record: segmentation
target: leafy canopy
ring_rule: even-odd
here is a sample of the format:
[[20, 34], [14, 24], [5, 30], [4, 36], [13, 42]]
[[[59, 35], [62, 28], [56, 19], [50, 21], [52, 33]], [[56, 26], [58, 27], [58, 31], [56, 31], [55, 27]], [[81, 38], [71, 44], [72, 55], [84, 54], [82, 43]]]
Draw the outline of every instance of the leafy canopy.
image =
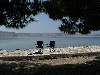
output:
[[17, 28], [15, 29], [23, 28], [29, 24], [27, 23], [33, 22], [31, 21], [36, 21], [33, 17], [39, 13], [40, 13], [41, 9], [41, 2], [40, 2], [36, 0], [33, 1], [35, 2], [32, 1], [31, 3], [30, 0], [0, 0], [0, 25], [3, 25], [7, 27], [8, 28]]
[[3, 25], [9, 28], [17, 28], [15, 29], [24, 28], [29, 23], [33, 21], [37, 21], [34, 18], [34, 16], [39, 14], [40, 13], [44, 13], [48, 14], [49, 18], [53, 19], [54, 20], [61, 20], [62, 22], [62, 24], [58, 27], [60, 31], [64, 32], [65, 33], [73, 34], [77, 33], [86, 34], [91, 32], [92, 31], [96, 31], [100, 30], [100, 0], [30, 0], [32, 1], [28, 0], [0, 0], [0, 25]]

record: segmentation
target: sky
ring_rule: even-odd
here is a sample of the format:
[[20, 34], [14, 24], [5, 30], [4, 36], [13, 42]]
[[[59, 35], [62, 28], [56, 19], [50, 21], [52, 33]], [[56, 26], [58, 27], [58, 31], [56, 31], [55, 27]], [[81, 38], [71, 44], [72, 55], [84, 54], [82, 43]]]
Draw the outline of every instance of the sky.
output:
[[22, 29], [16, 30], [18, 29], [13, 29], [9, 28], [11, 29], [6, 28], [3, 26], [0, 27], [0, 31], [6, 31], [10, 32], [23, 33], [60, 33], [59, 28], [58, 30], [59, 25], [60, 27], [61, 21], [53, 21], [53, 20], [49, 18], [49, 16], [43, 13], [39, 14], [33, 18], [37, 19], [35, 20], [39, 20], [37, 22], [33, 22], [27, 25], [28, 26]]
[[[43, 13], [36, 15], [34, 18], [39, 21], [35, 22], [33, 22], [27, 25], [25, 28], [17, 30], [18, 29], [11, 29], [10, 27], [10, 29], [3, 27], [5, 26], [0, 26], [0, 31], [6, 31], [10, 32], [23, 33], [61, 33], [59, 29], [58, 30], [59, 25], [60, 27], [61, 21], [55, 21], [49, 18], [49, 16]], [[92, 32], [92, 34], [99, 34], [100, 32], [100, 31], [95, 31], [97, 32]]]

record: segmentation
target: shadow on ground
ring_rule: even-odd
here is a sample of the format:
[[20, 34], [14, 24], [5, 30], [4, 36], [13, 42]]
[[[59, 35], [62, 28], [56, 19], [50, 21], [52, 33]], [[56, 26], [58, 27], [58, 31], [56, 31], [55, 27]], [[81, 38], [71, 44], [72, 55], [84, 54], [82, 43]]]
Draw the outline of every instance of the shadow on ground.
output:
[[100, 75], [100, 56], [96, 57], [96, 59], [98, 59], [90, 62], [86, 62], [85, 64], [69, 64], [59, 65], [53, 66], [45, 64], [41, 66], [37, 65], [40, 63], [34, 64], [32, 64], [36, 66], [34, 67], [28, 67], [30, 68], [25, 67], [26, 64], [25, 63], [21, 64], [23, 63], [19, 64], [15, 63], [8, 64], [6, 63], [0, 64], [0, 75]]

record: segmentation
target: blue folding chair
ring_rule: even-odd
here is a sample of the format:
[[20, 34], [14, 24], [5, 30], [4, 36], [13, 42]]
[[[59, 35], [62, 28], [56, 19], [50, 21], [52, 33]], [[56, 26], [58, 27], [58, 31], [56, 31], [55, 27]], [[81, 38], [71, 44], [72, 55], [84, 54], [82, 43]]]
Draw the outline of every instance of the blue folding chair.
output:
[[43, 50], [43, 44], [44, 46], [43, 41], [37, 41], [37, 44], [34, 45], [37, 45], [36, 48], [42, 48]]
[[50, 44], [45, 44], [49, 46], [46, 47], [50, 47], [54, 49], [55, 45], [55, 41], [50, 41]]

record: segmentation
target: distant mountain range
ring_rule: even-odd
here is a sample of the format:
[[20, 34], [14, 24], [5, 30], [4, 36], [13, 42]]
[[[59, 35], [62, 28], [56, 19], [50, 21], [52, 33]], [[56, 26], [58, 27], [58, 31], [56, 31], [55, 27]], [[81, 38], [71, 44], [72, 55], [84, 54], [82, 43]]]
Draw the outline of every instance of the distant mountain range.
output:
[[64, 33], [20, 33], [10, 32], [4, 31], [0, 31], [0, 37], [95, 37], [93, 36], [98, 37], [100, 37], [100, 34], [91, 34], [85, 35], [79, 34], [71, 35]]

